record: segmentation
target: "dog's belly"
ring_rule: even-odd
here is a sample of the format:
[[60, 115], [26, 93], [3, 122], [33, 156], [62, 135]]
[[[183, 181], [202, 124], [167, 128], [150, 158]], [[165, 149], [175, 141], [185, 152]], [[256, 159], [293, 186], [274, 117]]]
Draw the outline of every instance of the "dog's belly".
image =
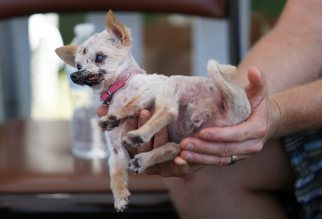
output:
[[[190, 125], [188, 124], [186, 126], [181, 123], [172, 123], [168, 125], [168, 130], [169, 140], [170, 142], [174, 142], [178, 143], [184, 138], [192, 135], [196, 132], [193, 128], [189, 129], [186, 127]], [[192, 123], [190, 124], [192, 127]]]
[[190, 108], [186, 105], [181, 105], [179, 108], [179, 114], [178, 119], [173, 122], [172, 122], [167, 126], [169, 138], [169, 141], [178, 143], [184, 138], [189, 136], [193, 136], [196, 133], [202, 128], [206, 127], [208, 124], [207, 125], [208, 118], [200, 118], [204, 121], [202, 124], [198, 125], [194, 122], [192, 120], [193, 115], [197, 113], [196, 112], [188, 109]]

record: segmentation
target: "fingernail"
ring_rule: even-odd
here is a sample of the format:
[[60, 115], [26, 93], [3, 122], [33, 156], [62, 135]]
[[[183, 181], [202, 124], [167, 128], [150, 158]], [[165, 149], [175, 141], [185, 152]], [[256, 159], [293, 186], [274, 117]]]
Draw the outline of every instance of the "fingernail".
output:
[[210, 138], [210, 133], [209, 132], [205, 132], [201, 134], [201, 138], [203, 138], [205, 140], [209, 140]]
[[137, 120], [133, 118], [129, 118], [127, 121], [128, 124], [130, 125], [134, 125], [135, 124], [136, 125], [137, 124]]
[[147, 122], [148, 118], [146, 116], [140, 115], [139, 120], [140, 123], [143, 124]]
[[186, 146], [187, 151], [188, 150], [192, 150], [194, 148], [194, 144], [190, 143], [189, 142]]
[[186, 152], [186, 151], [182, 153], [183, 158], [186, 160], [191, 161], [192, 159], [192, 154], [188, 152]]

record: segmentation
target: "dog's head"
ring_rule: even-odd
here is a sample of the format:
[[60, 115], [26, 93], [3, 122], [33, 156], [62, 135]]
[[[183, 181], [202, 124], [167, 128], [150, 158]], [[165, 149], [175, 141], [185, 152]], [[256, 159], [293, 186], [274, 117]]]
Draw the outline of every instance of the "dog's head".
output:
[[87, 85], [96, 88], [100, 88], [100, 85], [103, 80], [114, 80], [121, 69], [126, 65], [127, 61], [130, 57], [130, 53], [132, 41], [131, 37], [130, 30], [123, 25], [120, 21], [116, 19], [111, 10], [106, 14], [106, 30], [100, 33], [94, 35], [87, 40], [80, 46], [74, 45], [63, 46], [55, 50], [58, 56], [67, 64], [75, 67], [79, 70], [70, 75], [73, 82], [80, 85]]

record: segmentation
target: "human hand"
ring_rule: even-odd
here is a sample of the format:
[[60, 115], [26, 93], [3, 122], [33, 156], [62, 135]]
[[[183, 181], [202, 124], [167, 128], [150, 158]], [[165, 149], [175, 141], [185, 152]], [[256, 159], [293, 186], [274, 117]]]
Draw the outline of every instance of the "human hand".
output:
[[[159, 175], [165, 177], [175, 176], [179, 177], [188, 175], [200, 169], [202, 167], [199, 165], [184, 165], [187, 163], [180, 158], [176, 157], [177, 162], [174, 162], [174, 160], [154, 165], [145, 170], [145, 173], [150, 174]], [[166, 127], [164, 127], [156, 134], [150, 142], [140, 147], [134, 148], [127, 147], [127, 150], [132, 157], [136, 154], [150, 151], [163, 145], [168, 142], [168, 133]], [[128, 129], [131, 130], [139, 128], [147, 122], [151, 116], [151, 112], [147, 110], [141, 110], [137, 119], [135, 118], [130, 118], [125, 121]], [[103, 105], [97, 108], [97, 116], [105, 116], [108, 112], [108, 107]]]
[[244, 159], [250, 155], [261, 151], [264, 143], [273, 131], [277, 123], [274, 115], [277, 111], [275, 103], [269, 101], [265, 76], [256, 67], [251, 67], [248, 73], [249, 85], [246, 89], [246, 93], [251, 105], [252, 112], [249, 118], [245, 121], [236, 125], [224, 127], [212, 127], [201, 130], [196, 137], [185, 138], [180, 145], [182, 150], [180, 154], [180, 157], [189, 162], [200, 164], [206, 164], [222, 166], [228, 165], [238, 160]]

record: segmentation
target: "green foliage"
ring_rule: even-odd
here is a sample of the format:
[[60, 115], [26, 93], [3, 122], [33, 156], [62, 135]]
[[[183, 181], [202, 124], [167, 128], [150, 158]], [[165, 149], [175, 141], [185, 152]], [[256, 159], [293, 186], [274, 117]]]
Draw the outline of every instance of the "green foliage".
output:
[[286, 2], [286, 0], [252, 0], [251, 7], [252, 7], [252, 11], [258, 12], [270, 17], [278, 17], [283, 9], [284, 6]]
[[61, 13], [59, 19], [59, 28], [62, 34], [64, 44], [69, 44], [72, 40], [74, 37], [74, 26], [77, 24], [85, 22], [84, 13]]

